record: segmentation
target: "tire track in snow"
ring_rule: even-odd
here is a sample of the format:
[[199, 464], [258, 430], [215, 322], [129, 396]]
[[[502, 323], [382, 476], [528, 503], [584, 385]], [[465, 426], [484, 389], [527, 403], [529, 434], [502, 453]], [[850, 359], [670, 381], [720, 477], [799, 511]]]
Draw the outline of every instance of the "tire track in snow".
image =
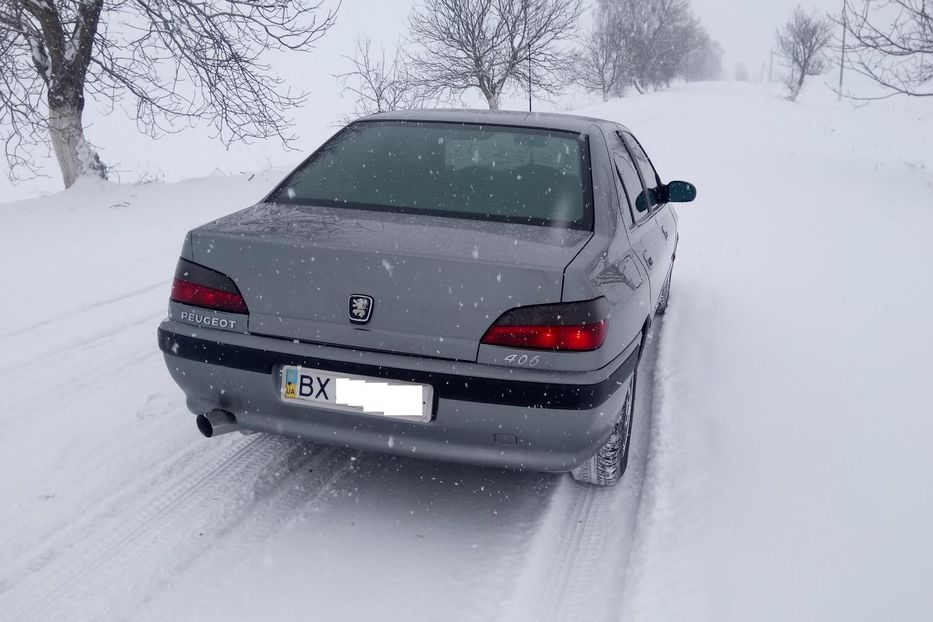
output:
[[[595, 489], [575, 490], [571, 488], [567, 493], [575, 499], [564, 519], [563, 531], [555, 558], [564, 562], [551, 566], [546, 583], [549, 588], [547, 592], [547, 603], [542, 614], [555, 614], [561, 610], [569, 588], [576, 582], [579, 571], [578, 566], [575, 562], [584, 547], [583, 543], [586, 529], [585, 523], [592, 512], [596, 493]], [[553, 615], [541, 619], [558, 620]], [[574, 482], [569, 482], [571, 487], [577, 486]], [[569, 483], [565, 479], [564, 486]]]
[[[692, 618], [719, 620], [731, 617], [729, 606], [720, 596], [734, 592], [734, 586], [722, 584], [723, 574], [717, 564], [719, 551], [712, 548], [710, 534], [721, 527], [722, 513], [715, 510], [718, 500], [711, 496], [719, 487], [709, 479], [706, 462], [716, 458], [708, 436], [706, 407], [696, 397], [691, 381], [694, 364], [705, 364], [705, 354], [691, 362], [681, 349], [684, 328], [683, 313], [697, 304], [671, 305], [665, 320], [665, 331], [657, 352], [657, 371], [654, 384], [655, 392], [643, 497], [638, 509], [635, 538], [626, 578], [626, 589], [616, 619], [680, 620]], [[704, 353], [716, 351], [715, 344], [707, 341], [693, 351]], [[684, 294], [686, 300], [691, 296], [688, 289]]]
[[[99, 289], [102, 283], [109, 283], [112, 288], [116, 283], [125, 284], [126, 279], [120, 279], [120, 275], [148, 275], [154, 266], [165, 266], [163, 270], [150, 273], [163, 278], [170, 275], [178, 255], [173, 253], [177, 247], [155, 239], [151, 231], [144, 235], [121, 239], [120, 245], [109, 245], [106, 254], [101, 255], [99, 240], [87, 245], [75, 244], [71, 236], [67, 242], [55, 244], [55, 248], [31, 245], [28, 252], [29, 257], [40, 257], [44, 264], [61, 266], [60, 270], [45, 274], [41, 281], [25, 279], [14, 276], [15, 289], [26, 300], [61, 300], [63, 291], [73, 295], [77, 293], [85, 294]], [[11, 255], [5, 252], [1, 257], [9, 263], [23, 260], [24, 254]], [[180, 240], [183, 234], [179, 232], [173, 242]], [[120, 257], [120, 262], [114, 262], [114, 257]], [[121, 237], [126, 231], [120, 231]], [[75, 257], [81, 257], [77, 263]]]
[[[82, 332], [76, 329], [73, 334], [79, 336], [62, 339], [42, 339], [26, 335], [22, 337], [24, 342], [21, 347], [15, 343], [6, 345], [7, 352], [15, 354], [10, 363], [0, 367], [0, 374], [4, 374], [22, 371], [26, 368], [38, 365], [47, 365], [49, 360], [60, 361], [65, 357], [76, 355], [86, 358], [87, 354], [85, 347], [95, 346], [120, 334], [145, 324], [152, 325], [151, 350], [158, 351], [155, 336], [155, 328], [160, 320], [166, 316], [164, 311], [155, 311], [148, 307], [144, 313], [137, 313], [122, 320], [108, 325], [103, 329], [90, 332]], [[44, 343], [52, 345], [47, 350], [37, 351], [34, 347], [34, 343]], [[7, 340], [12, 342], [15, 337]]]
[[[134, 494], [142, 490], [142, 498], [150, 500], [150, 504], [118, 528], [112, 536], [96, 541], [84, 540], [84, 547], [94, 549], [83, 553], [71, 566], [80, 566], [89, 558], [97, 559], [96, 549], [106, 555], [129, 534], [140, 531], [146, 523], [169, 513], [176, 505], [192, 495], [215, 474], [221, 472], [228, 473], [242, 463], [258, 462], [266, 464], [262, 459], [269, 451], [250, 451], [259, 439], [249, 439], [245, 443], [226, 446], [201, 464], [195, 461], [175, 476], [162, 481], [159, 475], [133, 490], [123, 490], [101, 502], [99, 509], [91, 516], [74, 524], [58, 538], [36, 552], [24, 572], [18, 569], [8, 572], [10, 577], [21, 577], [20, 581], [5, 580], [0, 591], [0, 600], [20, 583], [27, 583], [33, 577], [42, 575], [46, 568], [63, 556], [67, 556], [77, 543], [79, 548], [85, 531], [107, 522], [108, 517], [117, 517], [119, 507], [134, 504]], [[69, 574], [69, 568], [53, 570], [52, 574]], [[171, 491], [172, 485], [187, 480], [188, 484]], [[199, 470], [202, 474], [192, 478], [192, 472]], [[42, 583], [51, 583], [46, 577]]]
[[[108, 500], [100, 512], [69, 529], [67, 538], [35, 552], [27, 569], [12, 570], [10, 577], [24, 577], [16, 584], [7, 583], [0, 595], [0, 608], [18, 619], [47, 619], [65, 616], [78, 605], [83, 615], [93, 618], [127, 615], [120, 608], [138, 600], [138, 594], [151, 594], [180, 568], [188, 567], [216, 541], [225, 538], [257, 511], [266, 511], [271, 520], [285, 515], [312, 498], [320, 499], [347, 470], [350, 462], [345, 451], [314, 446], [284, 438], [261, 436], [228, 447], [206, 460], [196, 460], [168, 480], [147, 484], [141, 498], [132, 498], [138, 491], [125, 491], [121, 498]], [[282, 482], [310, 465], [314, 467], [317, 476], [309, 480], [302, 478], [302, 487], [289, 487], [283, 497]], [[146, 560], [150, 572], [133, 572], [140, 560]], [[125, 504], [139, 505], [139, 511], [128, 513], [120, 508]], [[125, 584], [125, 589], [114, 592], [111, 586]]]
[[[226, 544], [206, 550], [203, 555], [190, 555], [173, 569], [173, 574], [179, 576], [180, 580], [170, 579], [147, 591], [146, 596], [138, 603], [132, 603], [133, 609], [147, 609], [166, 590], [170, 591], [173, 599], [187, 602], [198, 597], [201, 587], [196, 583], [186, 582], [191, 575], [202, 576], [224, 568], [231, 568], [260, 551], [267, 540], [297, 522], [309, 511], [318, 509], [324, 505], [326, 496], [332, 492], [342, 478], [352, 471], [362, 452], [333, 447], [322, 447], [316, 458], [301, 465], [281, 480], [272, 495], [262, 503], [254, 504], [249, 513], [220, 531], [214, 541], [223, 538]], [[313, 474], [308, 476], [309, 465]]]
[[533, 543], [520, 581], [500, 620], [505, 621], [523, 620], [563, 622], [570, 620], [616, 620], [624, 597], [629, 563], [634, 549], [639, 506], [642, 499], [651, 424], [656, 344], [660, 322], [656, 322], [649, 336], [639, 373], [630, 461], [622, 481], [616, 487], [605, 489], [583, 486], [566, 476], [559, 484]]
[[105, 306], [111, 305], [122, 302], [159, 290], [168, 291], [169, 281], [164, 279], [145, 287], [102, 300], [93, 302], [40, 321], [23, 326], [11, 331], [0, 333], [0, 341], [15, 337], [21, 337], [28, 333], [47, 326], [77, 320], [81, 316]]
[[[88, 335], [79, 340], [80, 346], [69, 345], [39, 354], [30, 360], [25, 360], [0, 368], [0, 374], [4, 375], [11, 384], [26, 386], [31, 383], [49, 367], [50, 361], [54, 361], [55, 377], [58, 385], [69, 387], [71, 391], [87, 394], [87, 389], [96, 388], [104, 392], [119, 375], [129, 369], [139, 369], [146, 360], [163, 356], [155, 343], [154, 328], [162, 314], [133, 319], [104, 333]], [[5, 425], [16, 425], [23, 412], [41, 411], [48, 396], [25, 392], [15, 396], [0, 412], [0, 421]], [[139, 346], [146, 337], [150, 337], [149, 348]], [[144, 329], [146, 334], [134, 335], [133, 331]]]

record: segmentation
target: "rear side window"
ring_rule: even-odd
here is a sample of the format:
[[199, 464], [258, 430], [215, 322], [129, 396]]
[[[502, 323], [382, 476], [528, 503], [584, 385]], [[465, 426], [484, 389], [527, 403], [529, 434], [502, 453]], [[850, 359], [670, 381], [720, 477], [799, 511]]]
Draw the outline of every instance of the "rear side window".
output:
[[636, 139], [630, 133], [623, 133], [624, 138], [639, 171], [646, 189], [647, 189], [646, 197], [649, 203], [649, 209], [658, 204], [658, 198], [660, 195], [660, 180], [649, 158]]
[[587, 139], [579, 134], [559, 131], [467, 124], [396, 121], [366, 122], [352, 124], [317, 151], [271, 195], [275, 203], [314, 205], [411, 213], [591, 230], [594, 224]]
[[650, 212], [647, 208], [639, 210], [638, 208], [645, 205], [645, 196], [640, 179], [634, 165], [627, 152], [622, 151], [616, 153], [614, 158], [619, 179], [624, 188], [624, 192], [627, 199], [629, 209], [635, 222], [639, 222], [649, 216]]
[[650, 217], [649, 203], [637, 169], [628, 149], [625, 145], [620, 134], [616, 134], [611, 140], [612, 144], [612, 154], [618, 180], [622, 189], [621, 195], [624, 195], [623, 208], [627, 206], [634, 222], [638, 223]]

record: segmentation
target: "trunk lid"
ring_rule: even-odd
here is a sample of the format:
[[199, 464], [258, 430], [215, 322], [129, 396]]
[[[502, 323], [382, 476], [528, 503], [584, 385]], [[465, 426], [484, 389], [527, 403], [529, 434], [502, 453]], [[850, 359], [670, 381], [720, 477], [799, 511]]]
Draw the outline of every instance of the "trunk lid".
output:
[[[193, 260], [231, 276], [244, 296], [250, 311], [249, 326], [250, 333], [357, 348], [470, 361], [475, 361], [481, 336], [502, 313], [517, 306], [560, 302], [565, 268], [589, 240], [592, 232], [505, 223], [332, 208], [260, 204], [194, 230], [191, 235]], [[373, 300], [370, 319], [364, 324], [350, 322], [352, 295], [370, 296]]]

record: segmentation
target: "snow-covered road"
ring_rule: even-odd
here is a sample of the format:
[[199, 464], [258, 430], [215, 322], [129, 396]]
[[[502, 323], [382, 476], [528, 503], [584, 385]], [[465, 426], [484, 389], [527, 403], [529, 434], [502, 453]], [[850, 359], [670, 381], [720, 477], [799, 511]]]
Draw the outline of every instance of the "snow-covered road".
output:
[[929, 129], [933, 115], [914, 102], [895, 101], [859, 109], [815, 98], [796, 107], [752, 86], [709, 85], [613, 102], [586, 112], [620, 120], [642, 137], [664, 177], [696, 181], [701, 198], [680, 210], [682, 235], [669, 314], [656, 324], [640, 375], [632, 462], [622, 486], [607, 491], [578, 487], [566, 476], [506, 472], [383, 456], [260, 435], [202, 439], [164, 367], [155, 337], [184, 231], [259, 198], [283, 172], [131, 187], [82, 182], [68, 193], [0, 207], [0, 499], [0, 620], [202, 620], [259, 619], [368, 620], [928, 620], [933, 618], [933, 591], [926, 586], [933, 551], [929, 382], [933, 375], [933, 329], [926, 317], [933, 305], [933, 176]]

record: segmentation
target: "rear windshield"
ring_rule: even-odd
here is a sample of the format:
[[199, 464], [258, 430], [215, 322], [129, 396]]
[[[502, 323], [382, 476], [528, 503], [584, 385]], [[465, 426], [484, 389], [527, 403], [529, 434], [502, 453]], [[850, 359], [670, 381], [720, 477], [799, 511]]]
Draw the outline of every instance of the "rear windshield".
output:
[[411, 213], [591, 230], [593, 207], [586, 137], [576, 133], [536, 129], [466, 124], [398, 121], [364, 121], [351, 125], [324, 145], [274, 192], [270, 200], [277, 203], [329, 206]]

